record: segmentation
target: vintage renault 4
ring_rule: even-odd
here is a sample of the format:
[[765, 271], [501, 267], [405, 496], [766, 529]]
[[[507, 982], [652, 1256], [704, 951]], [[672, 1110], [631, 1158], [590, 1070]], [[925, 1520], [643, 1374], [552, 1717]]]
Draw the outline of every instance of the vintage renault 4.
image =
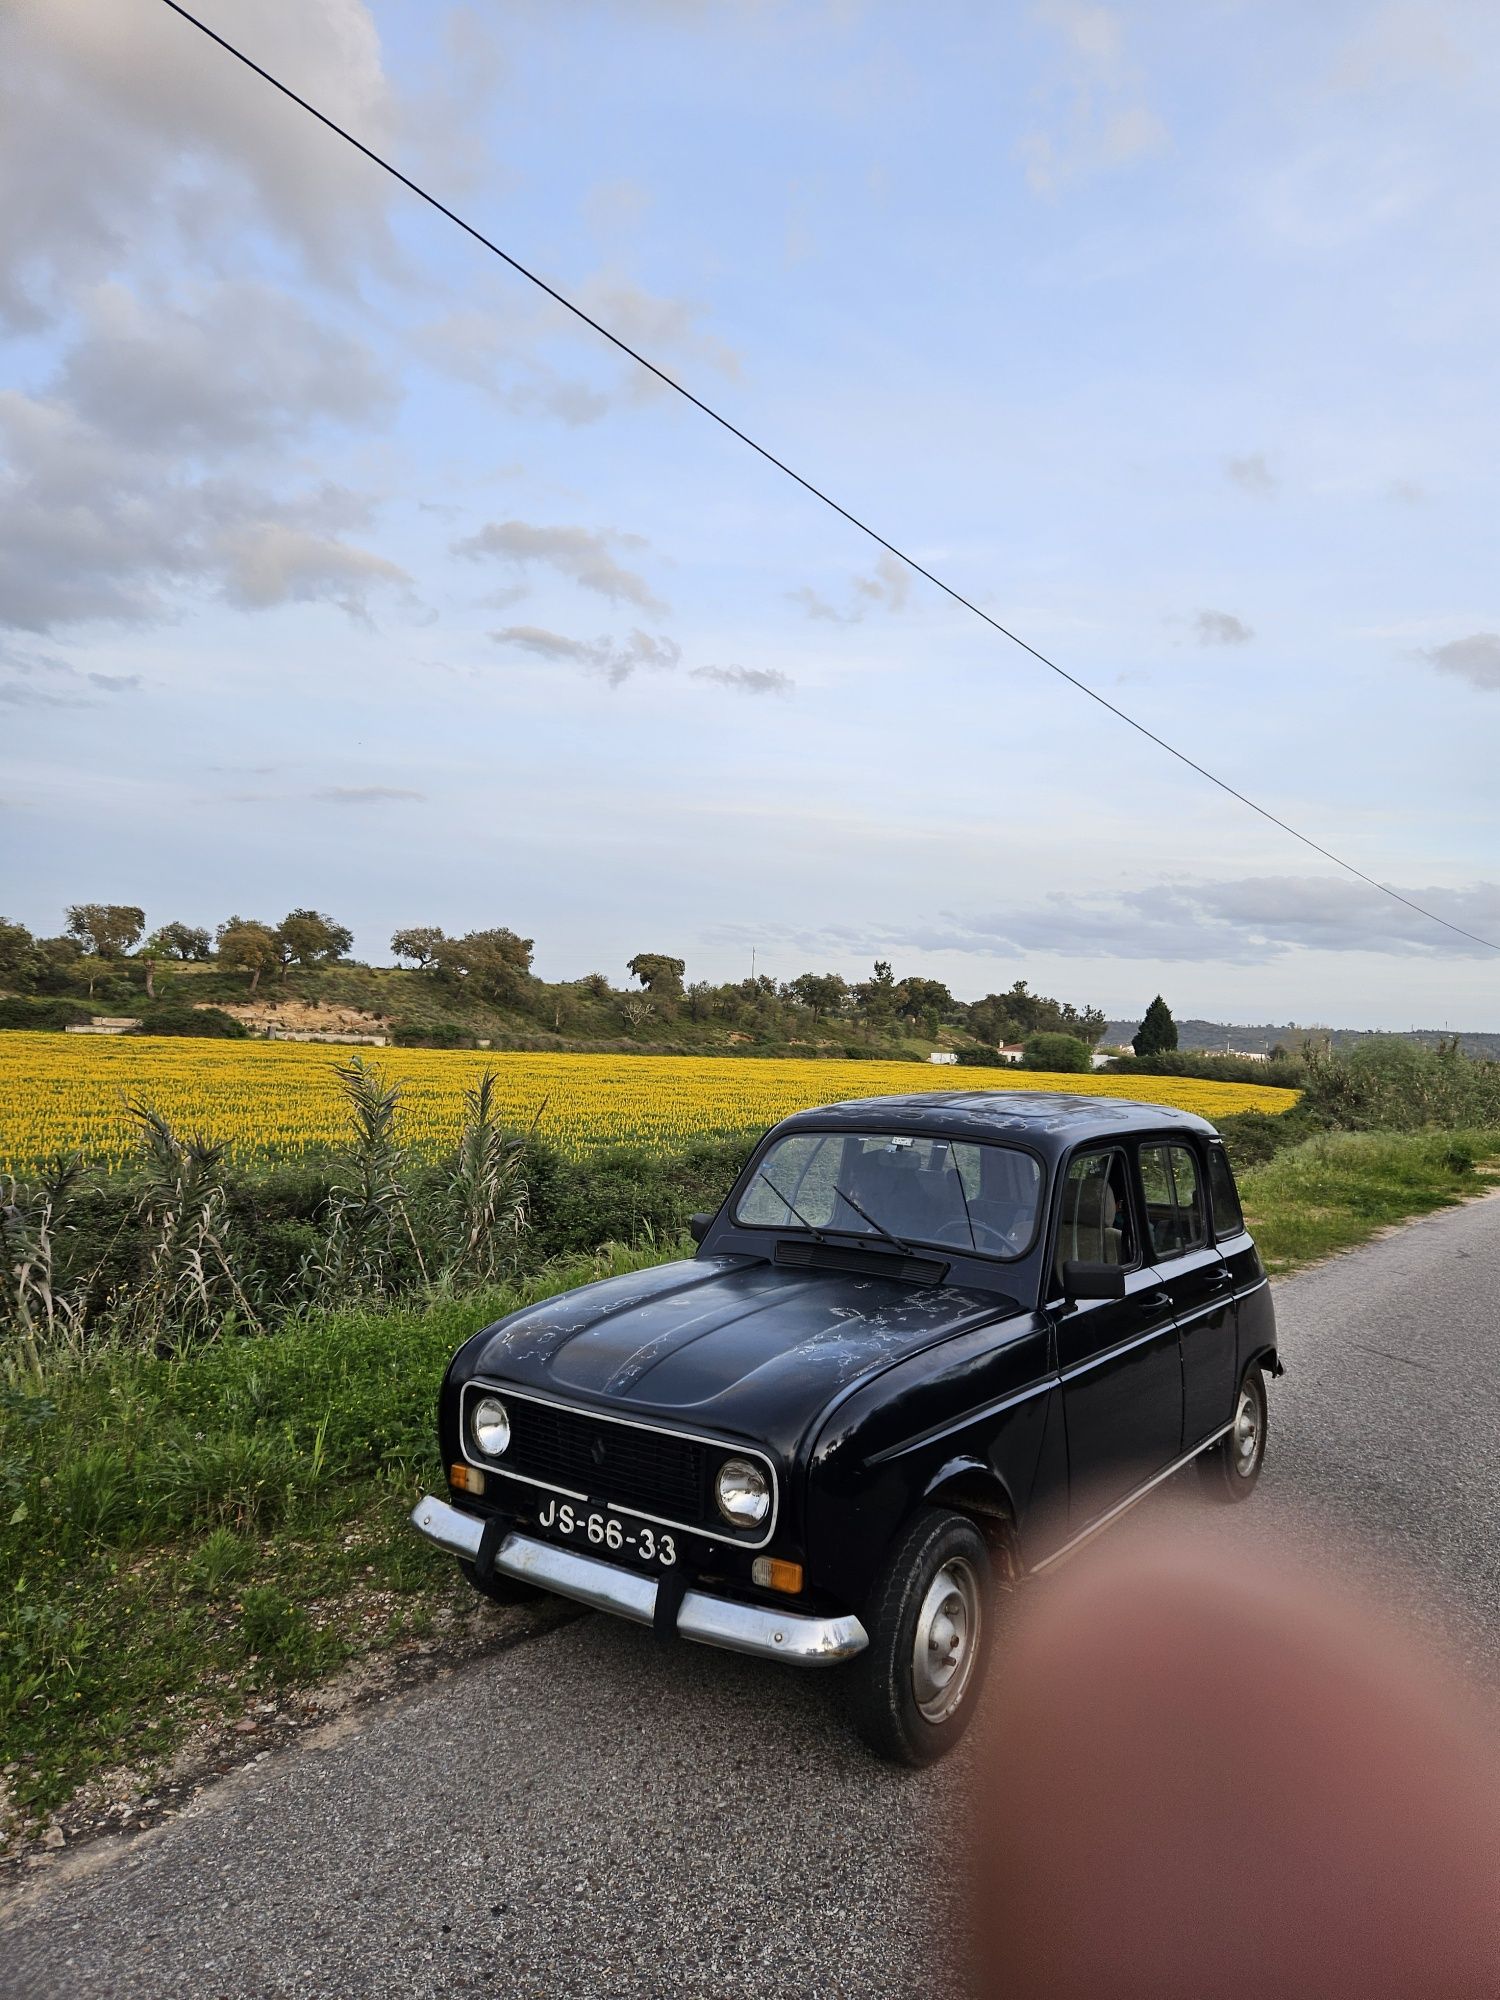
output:
[[993, 1621], [992, 1585], [1042, 1574], [1191, 1460], [1215, 1499], [1241, 1502], [1256, 1488], [1267, 1444], [1267, 1377], [1281, 1373], [1270, 1294], [1221, 1139], [1205, 1120], [1171, 1108], [1104, 1097], [1007, 1091], [918, 1094], [846, 1102], [793, 1115], [760, 1140], [718, 1215], [693, 1217], [696, 1256], [576, 1289], [515, 1313], [473, 1335], [454, 1356], [440, 1391], [438, 1427], [449, 1492], [422, 1499], [411, 1517], [419, 1532], [457, 1556], [476, 1588], [505, 1602], [540, 1588], [654, 1627], [657, 1633], [798, 1664], [840, 1666], [860, 1732], [881, 1754], [915, 1765], [942, 1755], [968, 1724]]

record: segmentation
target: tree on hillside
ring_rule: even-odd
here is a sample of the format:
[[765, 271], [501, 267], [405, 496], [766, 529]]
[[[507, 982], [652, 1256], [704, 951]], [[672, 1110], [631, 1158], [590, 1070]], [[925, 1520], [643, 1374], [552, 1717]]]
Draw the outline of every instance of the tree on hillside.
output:
[[1098, 1042], [1107, 1022], [1103, 1011], [1092, 1007], [1081, 1008], [1030, 991], [1026, 980], [1018, 980], [1006, 994], [991, 994], [969, 1006], [967, 1016], [970, 1031], [982, 1040], [996, 1045], [1023, 1040], [1036, 1032], [1064, 1033], [1076, 1036], [1092, 1047]]
[[875, 961], [870, 979], [859, 984], [853, 989], [855, 1000], [860, 1010], [871, 1024], [878, 1027], [888, 1023], [894, 1015], [896, 1006], [896, 983], [889, 962]]
[[34, 941], [30, 932], [24, 925], [0, 918], [0, 987], [21, 991], [29, 985], [33, 964]]
[[144, 931], [145, 919], [143, 910], [138, 907], [97, 904], [85, 904], [68, 907], [65, 930], [78, 944], [83, 952], [107, 960], [119, 959], [136, 944]]
[[658, 953], [646, 952], [637, 954], [628, 962], [627, 971], [658, 999], [674, 999], [682, 995], [685, 960]]
[[331, 963], [347, 953], [353, 941], [353, 933], [323, 913], [300, 907], [289, 912], [275, 932], [282, 969], [293, 963], [306, 968]]
[[913, 1024], [925, 1027], [929, 1038], [935, 1038], [942, 1021], [954, 1011], [955, 1004], [951, 992], [943, 982], [914, 976], [903, 980], [896, 990], [896, 1002], [899, 1014]]
[[1134, 1052], [1139, 1057], [1155, 1056], [1175, 1051], [1178, 1046], [1178, 1029], [1163, 996], [1159, 995], [1151, 1001], [1141, 1024], [1132, 1041]]
[[1021, 1067], [1025, 1070], [1070, 1073], [1087, 1072], [1091, 1067], [1090, 1049], [1087, 1044], [1076, 1036], [1055, 1032], [1039, 1032], [1026, 1037]]
[[173, 921], [161, 926], [148, 937], [142, 949], [151, 951], [155, 956], [186, 962], [207, 962], [212, 956], [212, 940], [208, 929]]
[[280, 945], [276, 934], [266, 924], [233, 916], [217, 930], [217, 951], [220, 965], [227, 970], [245, 970], [251, 974], [250, 989], [254, 993], [263, 973], [275, 970], [282, 962]]
[[390, 941], [393, 954], [399, 960], [412, 960], [419, 969], [426, 969], [433, 964], [445, 939], [445, 934], [440, 928], [428, 926], [415, 926], [396, 930]]
[[60, 994], [68, 991], [73, 982], [80, 955], [79, 947], [75, 939], [65, 936], [34, 940], [29, 975], [23, 976], [30, 989], [42, 994]]
[[787, 988], [788, 995], [808, 1010], [816, 1022], [827, 1015], [839, 1012], [847, 1002], [850, 990], [841, 975], [804, 973], [790, 982]]
[[438, 977], [446, 983], [489, 1001], [513, 1005], [525, 996], [532, 960], [533, 940], [522, 938], [505, 926], [471, 933], [456, 939], [443, 938], [436, 949], [434, 964]]

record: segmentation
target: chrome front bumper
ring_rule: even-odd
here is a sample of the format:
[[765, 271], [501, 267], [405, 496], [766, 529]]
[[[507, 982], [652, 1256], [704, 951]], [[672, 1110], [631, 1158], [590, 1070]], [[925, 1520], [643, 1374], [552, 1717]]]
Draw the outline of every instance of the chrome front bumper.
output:
[[[867, 1647], [868, 1635], [856, 1616], [821, 1617], [752, 1605], [690, 1589], [684, 1595], [676, 1623], [677, 1636], [728, 1650], [806, 1665], [837, 1664]], [[658, 1584], [655, 1575], [639, 1574], [512, 1530], [502, 1539], [494, 1555], [494, 1571], [647, 1626], [654, 1622]], [[471, 1561], [478, 1555], [484, 1521], [437, 1498], [425, 1496], [409, 1517], [416, 1530], [442, 1549]]]

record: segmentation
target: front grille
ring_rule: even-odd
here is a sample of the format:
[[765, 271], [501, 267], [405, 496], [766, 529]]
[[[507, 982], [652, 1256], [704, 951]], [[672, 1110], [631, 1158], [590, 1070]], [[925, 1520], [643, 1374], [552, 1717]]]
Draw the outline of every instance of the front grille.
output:
[[687, 1524], [724, 1528], [712, 1504], [709, 1480], [723, 1454], [695, 1439], [603, 1420], [583, 1412], [525, 1400], [512, 1395], [505, 1398], [511, 1422], [511, 1438], [502, 1463], [494, 1468]]

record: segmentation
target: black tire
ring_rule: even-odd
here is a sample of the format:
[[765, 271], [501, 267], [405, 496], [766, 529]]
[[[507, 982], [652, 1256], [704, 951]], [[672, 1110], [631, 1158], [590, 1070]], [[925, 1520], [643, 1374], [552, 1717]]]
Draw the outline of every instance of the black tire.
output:
[[1258, 1484], [1264, 1464], [1268, 1433], [1268, 1403], [1264, 1374], [1258, 1363], [1246, 1370], [1237, 1393], [1235, 1419], [1226, 1435], [1196, 1459], [1199, 1476], [1207, 1495], [1217, 1503], [1234, 1505], [1249, 1498]]
[[498, 1605], [511, 1606], [535, 1601], [548, 1594], [537, 1586], [502, 1576], [492, 1575], [488, 1581], [481, 1581], [471, 1563], [459, 1558], [459, 1567], [471, 1587], [478, 1593]]
[[[984, 1539], [967, 1517], [951, 1511], [930, 1508], [917, 1514], [898, 1538], [870, 1598], [865, 1621], [871, 1643], [847, 1670], [854, 1724], [866, 1744], [886, 1760], [911, 1766], [925, 1766], [947, 1753], [961, 1737], [977, 1704], [993, 1617], [990, 1560]], [[917, 1630], [924, 1621], [930, 1637], [923, 1654], [924, 1689], [918, 1689]], [[946, 1578], [947, 1596], [938, 1594]]]

